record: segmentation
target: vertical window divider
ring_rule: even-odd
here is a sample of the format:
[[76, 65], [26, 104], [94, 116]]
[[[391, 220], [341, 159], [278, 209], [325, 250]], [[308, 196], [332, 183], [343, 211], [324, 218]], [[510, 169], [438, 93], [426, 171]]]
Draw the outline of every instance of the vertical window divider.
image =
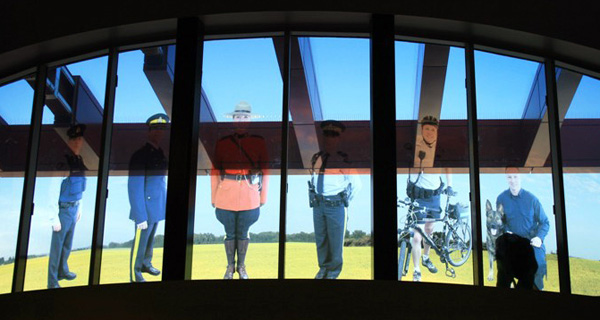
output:
[[198, 17], [178, 18], [177, 25], [175, 68], [169, 153], [168, 176], [163, 265], [163, 281], [191, 280], [193, 252], [193, 241], [198, 152], [203, 48], [204, 40], [204, 26]]
[[473, 282], [475, 286], [484, 286], [483, 275], [483, 257], [482, 234], [481, 229], [482, 225], [480, 213], [481, 212], [480, 193], [480, 178], [478, 133], [477, 120], [476, 85], [475, 72], [474, 49], [472, 43], [467, 43], [465, 49], [466, 77], [467, 106], [469, 157], [470, 183], [470, 194], [472, 230], [473, 248]]
[[101, 262], [102, 258], [105, 224], [106, 203], [108, 194], [108, 178], [110, 166], [110, 156], [113, 128], [114, 109], [117, 80], [118, 58], [118, 52], [117, 48], [113, 47], [109, 49], [106, 86], [101, 139], [98, 178], [96, 193], [96, 197], [94, 221], [91, 248], [91, 256], [89, 276], [89, 285], [98, 285], [100, 282]]
[[32, 114], [29, 133], [29, 141], [26, 162], [23, 192], [21, 204], [21, 208], [14, 267], [12, 287], [12, 292], [22, 292], [24, 288], [25, 275], [31, 222], [31, 218], [33, 214], [34, 206], [33, 202], [39, 150], [43, 109], [45, 100], [45, 95], [47, 72], [47, 65], [41, 63], [37, 68], [36, 75]]
[[279, 232], [278, 263], [278, 279], [285, 279], [285, 274], [286, 233], [287, 203], [288, 179], [288, 150], [289, 128], [289, 108], [290, 86], [290, 61], [291, 49], [290, 51], [291, 40], [290, 31], [286, 30], [284, 34], [284, 42], [283, 79], [283, 93], [282, 116], [282, 140], [280, 182], [280, 209]]
[[395, 48], [394, 15], [374, 14], [371, 18], [370, 57], [371, 111], [370, 127], [371, 133], [371, 153], [372, 157], [371, 170], [373, 260], [373, 275], [375, 280], [398, 280], [397, 209], [397, 176], [396, 143], [395, 79]]
[[553, 211], [555, 218], [556, 227], [559, 281], [560, 292], [563, 294], [571, 294], [570, 271], [567, 232], [566, 219], [564, 189], [562, 155], [559, 120], [555, 60], [548, 58], [544, 60], [546, 88], [546, 102], [548, 110], [548, 122], [551, 150], [552, 175], [554, 204]]

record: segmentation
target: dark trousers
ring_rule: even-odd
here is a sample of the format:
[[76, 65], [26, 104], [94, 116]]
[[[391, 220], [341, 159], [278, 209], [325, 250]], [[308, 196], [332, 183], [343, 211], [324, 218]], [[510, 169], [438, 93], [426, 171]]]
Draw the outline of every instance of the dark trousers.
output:
[[69, 273], [69, 269], [67, 261], [71, 252], [72, 245], [76, 222], [76, 218], [78, 206], [74, 206], [72, 207], [60, 209], [58, 215], [61, 225], [61, 230], [57, 232], [52, 231], [52, 236], [49, 256], [48, 275], [48, 287], [54, 287], [58, 285], [58, 276], [64, 276]]
[[149, 267], [152, 265], [153, 249], [153, 242], [158, 223], [159, 222], [148, 224], [148, 228], [143, 230], [136, 227], [135, 232], [130, 259], [130, 280], [133, 282], [137, 281], [136, 276], [141, 278], [141, 271], [142, 267]]
[[341, 272], [343, 263], [343, 247], [346, 228], [347, 216], [347, 211], [343, 204], [332, 206], [321, 200], [318, 205], [313, 208], [313, 216], [318, 263], [320, 270], [326, 269], [325, 278], [336, 279]]
[[226, 240], [245, 240], [249, 239], [249, 228], [258, 220], [260, 213], [260, 208], [250, 209], [252, 210], [234, 211], [230, 211], [217, 208], [216, 211], [216, 216], [219, 222], [223, 224], [226, 234]]

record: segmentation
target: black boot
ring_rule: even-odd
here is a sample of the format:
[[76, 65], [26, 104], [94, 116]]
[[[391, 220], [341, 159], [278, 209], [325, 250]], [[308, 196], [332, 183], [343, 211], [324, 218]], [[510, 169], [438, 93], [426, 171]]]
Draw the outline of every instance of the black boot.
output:
[[233, 275], [235, 271], [235, 261], [236, 241], [234, 240], [225, 240], [224, 244], [228, 263], [226, 271], [223, 279], [233, 279]]
[[245, 259], [249, 243], [249, 239], [245, 239], [247, 240], [238, 240], [237, 243], [237, 254], [238, 258], [237, 271], [239, 274], [240, 279], [249, 279], [248, 275], [245, 268]]

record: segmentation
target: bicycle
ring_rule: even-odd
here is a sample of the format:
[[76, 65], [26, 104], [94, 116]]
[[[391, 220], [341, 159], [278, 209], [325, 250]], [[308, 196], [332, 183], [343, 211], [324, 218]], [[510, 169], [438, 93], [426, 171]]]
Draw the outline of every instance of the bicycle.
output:
[[[449, 266], [458, 267], [463, 265], [468, 259], [472, 250], [471, 237], [471, 229], [468, 223], [468, 217], [460, 215], [467, 212], [468, 206], [459, 203], [455, 204], [450, 204], [450, 198], [456, 194], [445, 194], [447, 198], [443, 217], [436, 219], [429, 219], [426, 221], [443, 222], [443, 238], [439, 239], [435, 241], [423, 231], [417, 222], [417, 213], [425, 212], [429, 209], [425, 207], [419, 207], [418, 202], [413, 202], [408, 198], [404, 201], [398, 200], [398, 207], [408, 206], [408, 211], [404, 223], [404, 227], [398, 229], [398, 241], [400, 249], [398, 267], [398, 280], [401, 280], [407, 273], [409, 266], [412, 247], [411, 240], [415, 231], [421, 234], [422, 238], [434, 249], [446, 267], [446, 276], [455, 278], [456, 274], [453, 268]], [[442, 211], [440, 207], [436, 212]]]

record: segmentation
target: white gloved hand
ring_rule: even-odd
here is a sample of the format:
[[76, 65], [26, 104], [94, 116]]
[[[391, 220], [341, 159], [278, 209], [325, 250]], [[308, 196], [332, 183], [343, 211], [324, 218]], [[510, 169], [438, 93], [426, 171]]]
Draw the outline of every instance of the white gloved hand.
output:
[[142, 229], [143, 230], [148, 228], [148, 225], [147, 221], [144, 221], [142, 222], [138, 224], [137, 223], [137, 227], [138, 229]]
[[542, 243], [542, 240], [538, 237], [533, 237], [535, 238], [531, 239], [531, 245], [538, 248], [541, 247]]

